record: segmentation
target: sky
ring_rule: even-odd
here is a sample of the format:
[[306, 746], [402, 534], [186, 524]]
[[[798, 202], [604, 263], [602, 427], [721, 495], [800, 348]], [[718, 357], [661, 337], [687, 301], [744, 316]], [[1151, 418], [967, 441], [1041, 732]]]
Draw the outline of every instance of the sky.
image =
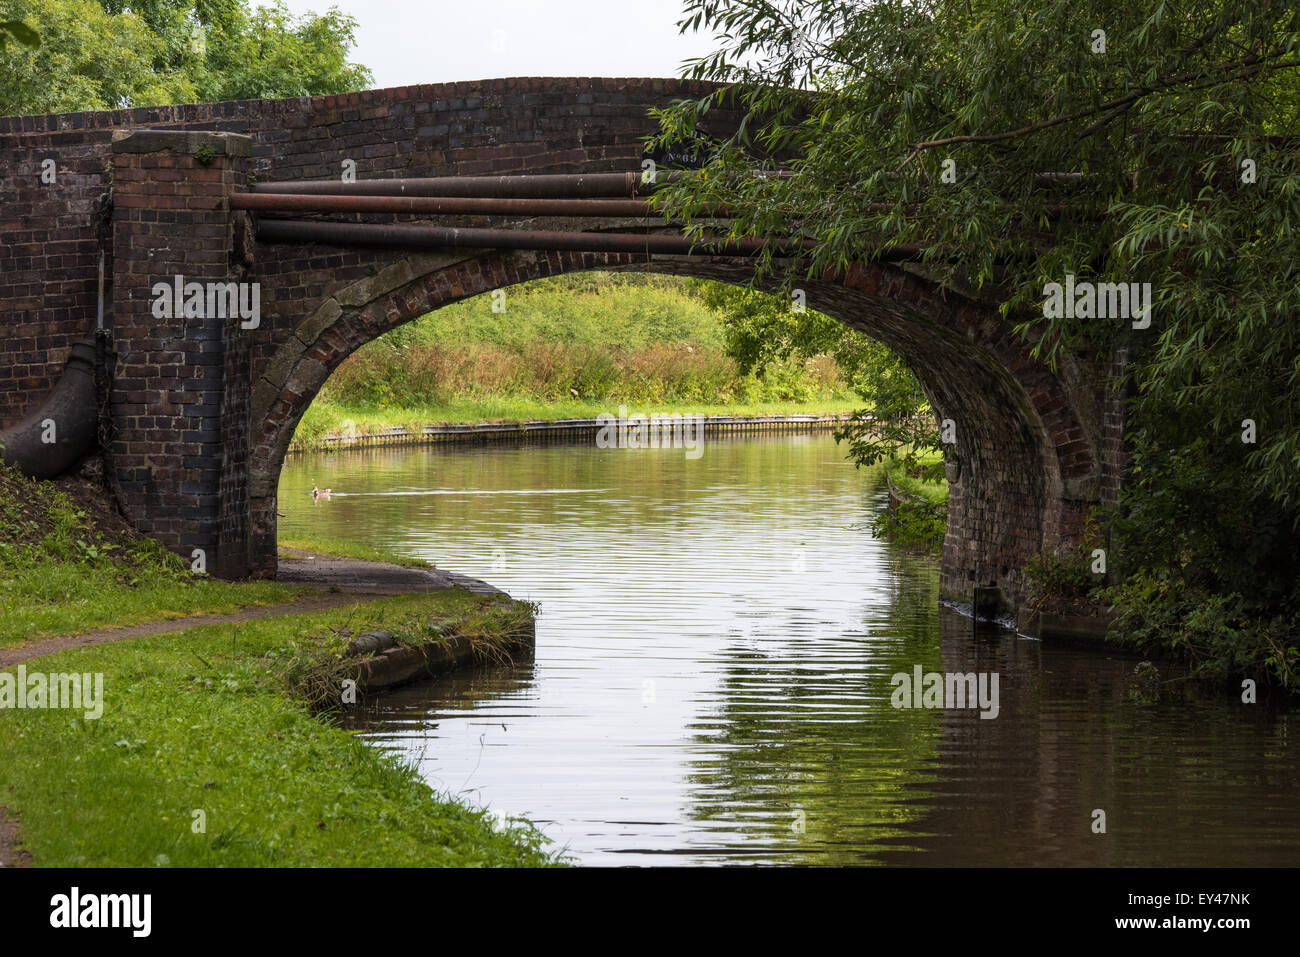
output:
[[371, 68], [376, 88], [454, 81], [521, 76], [671, 77], [680, 75], [683, 60], [713, 51], [711, 37], [691, 32], [680, 36], [675, 25], [683, 10], [683, 0], [403, 0], [285, 0], [292, 13], [323, 12], [333, 5], [357, 19], [357, 44], [350, 59]]

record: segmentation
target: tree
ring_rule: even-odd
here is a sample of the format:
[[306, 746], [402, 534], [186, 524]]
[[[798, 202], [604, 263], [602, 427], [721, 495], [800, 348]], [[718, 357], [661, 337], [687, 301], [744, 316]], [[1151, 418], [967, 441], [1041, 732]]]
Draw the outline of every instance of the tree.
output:
[[922, 461], [941, 449], [941, 436], [931, 404], [916, 376], [901, 358], [885, 346], [858, 333], [849, 333], [836, 351], [837, 361], [848, 373], [854, 391], [870, 403], [870, 408], [855, 413], [851, 422], [836, 433], [837, 440], [848, 440], [848, 454], [859, 466], [897, 460], [908, 474], [926, 481], [936, 481], [944, 476], [944, 461]]
[[242, 98], [312, 95], [352, 91], [371, 83], [370, 71], [346, 60], [354, 41], [355, 20], [335, 10], [294, 20], [281, 1], [251, 10], [243, 0], [146, 0], [129, 4], [116, 0], [0, 0], [0, 21], [11, 22], [43, 39], [40, 45], [0, 44], [0, 115], [118, 108]]
[[755, 371], [762, 375], [770, 364], [831, 353], [852, 388], [867, 404], [846, 427], [836, 432], [836, 439], [849, 441], [849, 456], [860, 466], [898, 458], [907, 470], [927, 479], [937, 479], [942, 472], [943, 464], [922, 466], [920, 460], [927, 453], [941, 448], [932, 409], [919, 381], [899, 356], [883, 345], [821, 313], [776, 296], [714, 282], [705, 289], [705, 303], [723, 317], [727, 353], [736, 360], [743, 374]]
[[[1300, 233], [1300, 8], [1291, 0], [1119, 3], [1112, 0], [1057, 0], [1027, 7], [1016, 0], [688, 0], [681, 28], [713, 30], [718, 51], [690, 65], [690, 76], [722, 83], [716, 91], [660, 111], [661, 144], [708, 133], [721, 143], [707, 168], [660, 191], [663, 211], [690, 220], [708, 204], [733, 210], [733, 236], [778, 236], [797, 232], [820, 242], [799, 268], [811, 276], [871, 258], [892, 245], [916, 245], [939, 280], [994, 289], [1005, 317], [1049, 365], [1065, 348], [1105, 355], [1122, 344], [1129, 346], [1133, 464], [1127, 479], [1118, 563], [1127, 584], [1157, 581], [1166, 604], [1193, 603], [1210, 594], [1241, 599], [1238, 634], [1284, 682], [1296, 648], [1268, 651], [1258, 624], [1280, 613], [1296, 623], [1300, 512]], [[1123, 319], [1082, 319], [1045, 307], [1047, 288], [1069, 276], [1092, 281], [1152, 283], [1154, 304], [1145, 329]], [[1235, 559], [1270, 580], [1253, 590], [1185, 570], [1218, 568]], [[1229, 497], [1271, 531], [1244, 542], [1219, 504]], [[710, 111], [721, 105], [739, 109], [746, 120], [733, 135], [711, 130]], [[1173, 484], [1163, 463], [1173, 459], [1194, 473]], [[762, 257], [755, 270], [771, 276], [781, 263]]]

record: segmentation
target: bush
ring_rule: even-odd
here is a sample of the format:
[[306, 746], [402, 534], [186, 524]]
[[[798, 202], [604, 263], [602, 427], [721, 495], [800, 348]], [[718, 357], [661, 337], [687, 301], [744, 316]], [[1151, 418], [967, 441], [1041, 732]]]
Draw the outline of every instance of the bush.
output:
[[946, 482], [941, 479], [926, 479], [910, 473], [927, 473], [927, 466], [935, 464], [925, 459], [909, 469], [908, 459], [889, 459], [884, 466], [884, 473], [890, 492], [889, 507], [874, 518], [872, 526], [873, 537], [885, 537], [903, 547], [936, 554], [941, 552], [946, 529], [948, 492]]
[[1098, 574], [1092, 571], [1092, 561], [1090, 555], [1081, 552], [1065, 555], [1048, 554], [1031, 559], [1025, 566], [1024, 571], [1030, 585], [1030, 607], [1039, 608], [1050, 601], [1077, 601], [1091, 598], [1104, 581]]
[[1172, 589], [1167, 582], [1148, 576], [1140, 576], [1115, 590], [1114, 599], [1121, 612], [1111, 631], [1119, 641], [1145, 654], [1173, 655], [1187, 662], [1197, 677], [1228, 684], [1247, 677], [1295, 691], [1300, 655], [1295, 643], [1300, 617], [1294, 611], [1263, 619], [1240, 594], [1213, 594]]
[[933, 553], [941, 552], [946, 528], [947, 507], [938, 505], [922, 500], [904, 500], [880, 514], [872, 521], [872, 536], [887, 538], [900, 546]]
[[323, 399], [339, 405], [380, 410], [445, 405], [458, 398], [512, 397], [551, 401], [576, 399], [639, 402], [801, 402], [847, 394], [844, 378], [830, 356], [772, 362], [764, 369], [749, 373], [724, 351], [723, 319], [699, 294], [705, 283], [668, 277], [589, 273], [538, 280], [506, 290], [505, 312], [492, 312], [493, 297], [483, 295], [442, 309], [392, 331], [358, 350], [337, 369], [320, 393]]

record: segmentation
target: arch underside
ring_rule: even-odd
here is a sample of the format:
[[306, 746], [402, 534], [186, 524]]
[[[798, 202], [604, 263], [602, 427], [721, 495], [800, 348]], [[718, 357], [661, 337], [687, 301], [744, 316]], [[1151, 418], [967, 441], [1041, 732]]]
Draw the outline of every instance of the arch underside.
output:
[[[1062, 377], [1030, 359], [995, 311], [953, 295], [945, 298], [933, 284], [895, 267], [874, 264], [831, 279], [802, 282], [808, 304], [895, 350], [916, 373], [940, 418], [953, 419], [957, 442], [945, 450], [950, 485], [949, 514], [942, 561], [941, 590], [946, 597], [969, 601], [975, 586], [997, 586], [1013, 605], [1024, 597], [1023, 567], [1030, 558], [1077, 544], [1086, 510], [1095, 500], [1097, 466], [1093, 432]], [[329, 375], [353, 351], [396, 327], [453, 302], [535, 278], [589, 270], [644, 271], [697, 277], [744, 285], [752, 277], [752, 266], [742, 261], [703, 257], [640, 257], [623, 254], [481, 251], [441, 257], [394, 254], [394, 263], [382, 272], [410, 279], [363, 302], [362, 282], [334, 290], [309, 317], [294, 317], [295, 330], [253, 374], [254, 392], [249, 470], [251, 564], [256, 574], [274, 576], [276, 491], [283, 460], [297, 424]]]

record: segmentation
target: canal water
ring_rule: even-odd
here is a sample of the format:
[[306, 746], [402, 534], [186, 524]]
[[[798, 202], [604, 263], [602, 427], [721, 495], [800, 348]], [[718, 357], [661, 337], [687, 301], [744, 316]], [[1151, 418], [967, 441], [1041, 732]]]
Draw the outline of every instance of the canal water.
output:
[[[290, 458], [280, 486], [281, 534], [318, 535], [389, 547], [483, 579], [540, 605], [535, 656], [512, 666], [473, 669], [379, 696], [351, 724], [371, 743], [413, 761], [431, 786], [503, 815], [528, 817], [575, 860], [585, 864], [1274, 865], [1300, 863], [1300, 773], [1293, 715], [1176, 685], [1151, 695], [1133, 678], [1134, 658], [1037, 642], [1005, 632], [975, 635], [969, 619], [937, 605], [938, 564], [871, 537], [870, 523], [886, 496], [878, 473], [855, 469], [827, 435], [709, 440], [697, 458], [680, 450], [595, 448], [591, 446], [378, 449]], [[895, 708], [896, 674], [913, 675], [934, 672], [997, 674], [997, 709]], [[313, 480], [335, 494], [315, 504], [308, 494]]]

